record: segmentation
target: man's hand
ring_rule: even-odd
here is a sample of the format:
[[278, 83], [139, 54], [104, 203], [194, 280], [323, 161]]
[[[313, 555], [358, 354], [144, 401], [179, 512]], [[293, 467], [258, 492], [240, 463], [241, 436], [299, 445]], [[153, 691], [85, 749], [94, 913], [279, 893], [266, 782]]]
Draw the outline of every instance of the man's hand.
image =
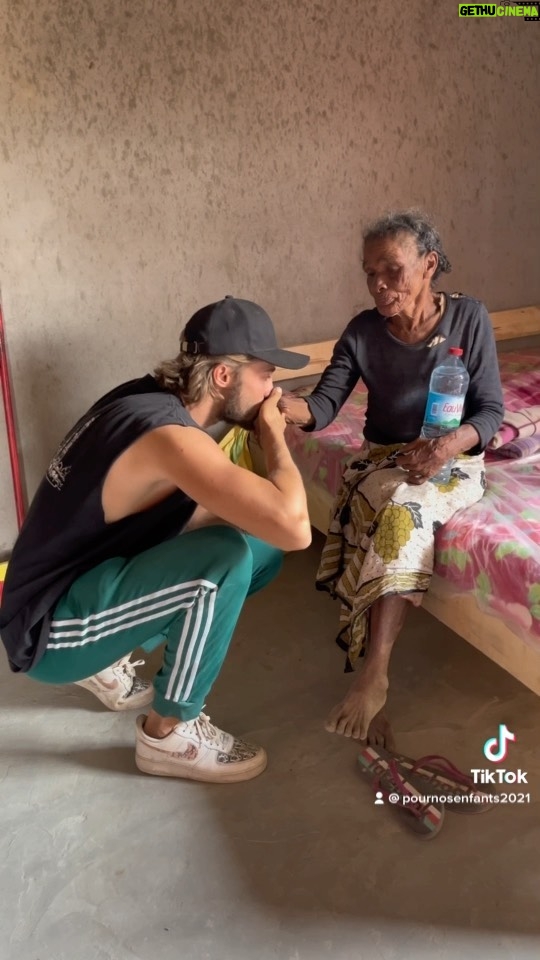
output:
[[292, 395], [288, 395], [280, 399], [279, 406], [285, 417], [287, 423], [303, 426], [310, 425], [314, 422], [313, 416], [305, 399], [293, 397]]
[[260, 408], [259, 413], [255, 422], [255, 433], [259, 441], [263, 441], [265, 433], [270, 433], [275, 436], [277, 434], [283, 436], [286, 426], [286, 420], [278, 405], [282, 395], [282, 390], [278, 387], [274, 387], [270, 395], [263, 402]]
[[444, 437], [430, 438], [419, 438], [404, 446], [396, 458], [397, 465], [408, 472], [407, 482], [413, 484], [421, 484], [435, 476], [452, 456]]

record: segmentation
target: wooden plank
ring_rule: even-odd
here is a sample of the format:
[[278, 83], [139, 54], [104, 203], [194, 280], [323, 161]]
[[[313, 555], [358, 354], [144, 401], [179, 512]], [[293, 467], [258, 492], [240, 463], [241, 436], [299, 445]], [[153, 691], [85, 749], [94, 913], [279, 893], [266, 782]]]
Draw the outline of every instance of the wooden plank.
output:
[[540, 695], [540, 649], [528, 644], [497, 618], [481, 611], [472, 595], [437, 594], [438, 578], [434, 576], [422, 605], [428, 612], [517, 679], [535, 694]]
[[[535, 335], [540, 335], [540, 306], [534, 305], [526, 307], [496, 312], [490, 315], [496, 340], [500, 341]], [[292, 379], [305, 376], [320, 375], [330, 361], [336, 340], [327, 340], [287, 348], [297, 352], [307, 354], [311, 357], [311, 363], [301, 370], [285, 370], [278, 367], [274, 379], [278, 381]]]
[[292, 351], [309, 355], [312, 361], [305, 367], [299, 370], [289, 370], [278, 367], [274, 376], [274, 380], [278, 381], [319, 374], [323, 371], [330, 361], [333, 350], [336, 340], [328, 340], [326, 341], [306, 344], [289, 348]]
[[314, 528], [326, 536], [331, 516], [331, 512], [334, 498], [327, 489], [314, 481], [304, 480], [304, 485], [306, 492], [310, 522]]
[[540, 334], [540, 306], [534, 304], [533, 306], [497, 312], [490, 314], [496, 340], [504, 340]]

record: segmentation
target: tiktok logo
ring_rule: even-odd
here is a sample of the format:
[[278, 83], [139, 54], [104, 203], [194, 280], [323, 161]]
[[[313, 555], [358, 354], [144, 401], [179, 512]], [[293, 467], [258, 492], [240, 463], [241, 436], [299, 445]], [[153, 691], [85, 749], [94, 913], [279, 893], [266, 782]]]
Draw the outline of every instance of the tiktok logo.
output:
[[508, 743], [516, 740], [515, 735], [503, 724], [499, 724], [498, 736], [486, 740], [483, 749], [484, 754], [487, 759], [493, 762], [498, 763], [506, 759], [508, 748]]

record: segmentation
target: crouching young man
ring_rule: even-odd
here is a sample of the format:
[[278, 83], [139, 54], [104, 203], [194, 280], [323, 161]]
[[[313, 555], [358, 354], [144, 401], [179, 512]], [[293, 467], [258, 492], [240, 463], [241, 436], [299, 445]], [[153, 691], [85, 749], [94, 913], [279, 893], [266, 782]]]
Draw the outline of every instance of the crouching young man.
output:
[[[220, 782], [244, 781], [261, 773], [266, 765], [265, 751], [218, 729], [201, 710], [222, 665], [245, 598], [266, 585], [279, 572], [283, 552], [307, 548], [311, 534], [303, 483], [284, 440], [285, 419], [278, 408], [280, 391], [272, 386], [274, 367], [301, 368], [310, 358], [278, 349], [271, 319], [257, 304], [229, 297], [200, 309], [185, 326], [177, 359], [160, 364], [154, 374], [123, 384], [97, 401], [68, 434], [54, 457], [32, 503], [9, 564], [0, 613], [0, 630], [11, 667], [47, 684], [78, 683], [94, 692], [112, 710], [151, 705], [147, 716], [138, 716], [136, 728], [136, 765], [146, 773]], [[266, 460], [267, 480], [232, 463], [205, 430], [220, 420], [255, 428]], [[152, 685], [138, 678], [129, 654], [139, 646], [148, 652], [163, 644], [163, 661]]]

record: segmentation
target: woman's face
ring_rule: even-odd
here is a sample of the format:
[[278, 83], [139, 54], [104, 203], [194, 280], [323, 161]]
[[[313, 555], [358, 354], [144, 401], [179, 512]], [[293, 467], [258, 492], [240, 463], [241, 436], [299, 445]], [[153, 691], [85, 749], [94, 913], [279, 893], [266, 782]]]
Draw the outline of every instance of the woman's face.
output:
[[423, 302], [430, 287], [432, 277], [437, 265], [438, 260], [437, 253], [419, 254], [414, 237], [404, 233], [394, 237], [367, 241], [364, 246], [363, 267], [367, 277], [367, 286], [378, 310], [383, 316], [389, 318], [398, 314], [413, 315], [416, 306]]

